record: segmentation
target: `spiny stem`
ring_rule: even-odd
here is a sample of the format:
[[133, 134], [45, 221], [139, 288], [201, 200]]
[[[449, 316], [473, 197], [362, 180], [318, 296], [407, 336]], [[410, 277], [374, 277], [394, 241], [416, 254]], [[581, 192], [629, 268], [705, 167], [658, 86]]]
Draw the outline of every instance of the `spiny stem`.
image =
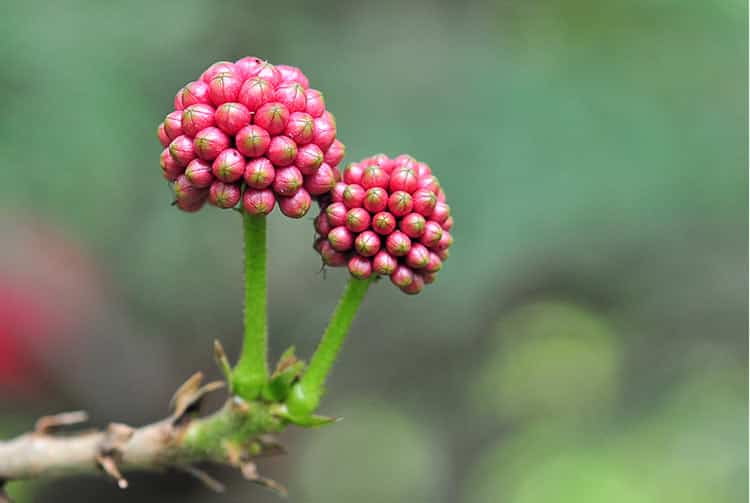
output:
[[245, 275], [244, 322], [244, 336], [241, 356], [234, 370], [233, 388], [238, 395], [247, 400], [255, 399], [268, 378], [267, 353], [267, 306], [266, 261], [267, 250], [266, 241], [266, 217], [253, 215], [243, 212]]
[[293, 388], [291, 396], [287, 402], [290, 412], [294, 415], [308, 415], [315, 411], [323, 394], [325, 381], [340, 351], [341, 347], [363, 299], [374, 278], [363, 280], [357, 279], [352, 277], [332, 316], [327, 328], [300, 382]]

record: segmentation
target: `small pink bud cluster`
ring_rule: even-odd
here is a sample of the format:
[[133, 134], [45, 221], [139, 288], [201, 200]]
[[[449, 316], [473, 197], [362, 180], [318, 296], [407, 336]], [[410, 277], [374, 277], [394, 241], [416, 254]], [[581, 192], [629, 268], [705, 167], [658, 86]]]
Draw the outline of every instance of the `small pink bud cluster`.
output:
[[453, 219], [443, 191], [428, 165], [404, 154], [390, 160], [385, 154], [380, 154], [349, 165], [343, 170], [342, 181], [336, 183], [329, 196], [320, 199], [322, 211], [315, 219], [315, 226], [318, 236], [315, 245], [325, 264], [332, 267], [347, 266], [353, 277], [365, 279], [374, 274], [388, 276], [395, 285], [408, 294], [418, 294], [426, 284], [432, 283], [447, 257], [453, 241], [450, 231], [453, 225]]
[[207, 202], [221, 208], [233, 208], [240, 204], [249, 214], [264, 215], [271, 213], [277, 202], [282, 213], [293, 218], [300, 218], [308, 212], [313, 199], [328, 193], [339, 179], [338, 165], [345, 155], [345, 147], [336, 137], [336, 120], [326, 109], [322, 93], [309, 87], [308, 79], [298, 68], [282, 65], [275, 66], [256, 57], [245, 57], [233, 63], [219, 62], [212, 65], [196, 80], [185, 85], [175, 96], [174, 109], [157, 128], [157, 137], [164, 148], [160, 157], [163, 176], [173, 184], [177, 206], [184, 211], [197, 211]]

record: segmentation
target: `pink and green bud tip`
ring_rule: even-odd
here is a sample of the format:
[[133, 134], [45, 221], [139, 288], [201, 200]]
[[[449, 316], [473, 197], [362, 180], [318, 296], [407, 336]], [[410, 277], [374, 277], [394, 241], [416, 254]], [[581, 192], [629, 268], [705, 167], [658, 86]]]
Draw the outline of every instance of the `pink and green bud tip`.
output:
[[354, 240], [352, 233], [345, 226], [338, 226], [330, 230], [327, 236], [327, 238], [333, 249], [339, 252], [344, 252], [349, 250], [352, 248]]
[[282, 167], [291, 165], [294, 161], [297, 155], [297, 145], [294, 140], [286, 136], [276, 136], [272, 138], [265, 155], [275, 166]]
[[209, 127], [198, 132], [193, 141], [194, 148], [197, 156], [206, 161], [212, 161], [218, 157], [220, 153], [228, 148], [230, 144], [230, 139], [226, 134], [216, 127]]
[[247, 185], [253, 189], [264, 189], [270, 186], [273, 182], [276, 174], [272, 163], [266, 157], [259, 157], [247, 163], [244, 174], [244, 178]]
[[191, 137], [195, 137], [201, 130], [215, 125], [214, 108], [206, 104], [196, 104], [190, 106], [183, 110], [181, 122], [184, 133]]
[[349, 260], [348, 264], [348, 268], [352, 276], [358, 279], [368, 279], [372, 274], [372, 264], [370, 259], [368, 258], [357, 255], [353, 255]]
[[289, 197], [294, 195], [303, 186], [303, 177], [300, 171], [295, 166], [288, 166], [276, 170], [276, 174], [272, 186], [275, 193], [280, 196]]
[[240, 200], [241, 196], [241, 188], [236, 184], [226, 183], [217, 180], [212, 183], [209, 190], [209, 203], [223, 209], [232, 208], [236, 206]]
[[249, 215], [267, 215], [271, 213], [276, 203], [276, 199], [273, 192], [269, 189], [256, 190], [254, 189], [246, 189], [242, 197], [242, 207]]
[[236, 148], [244, 155], [250, 157], [258, 157], [264, 155], [268, 149], [271, 141], [269, 133], [264, 129], [256, 125], [249, 125], [240, 129], [236, 135]]
[[285, 216], [296, 219], [304, 217], [311, 207], [312, 199], [309, 193], [303, 188], [299, 188], [293, 196], [289, 197], [279, 197], [278, 202], [280, 210]]
[[215, 177], [220, 180], [227, 183], [232, 183], [238, 181], [243, 177], [245, 170], [245, 159], [240, 152], [234, 149], [228, 149], [221, 152], [214, 161], [212, 165], [212, 172]]

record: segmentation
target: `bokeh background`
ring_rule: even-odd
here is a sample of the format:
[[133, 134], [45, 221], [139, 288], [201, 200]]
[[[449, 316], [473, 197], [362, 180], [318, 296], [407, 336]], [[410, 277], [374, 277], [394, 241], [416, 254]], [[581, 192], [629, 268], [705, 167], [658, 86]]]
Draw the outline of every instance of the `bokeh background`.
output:
[[[174, 93], [213, 61], [251, 55], [302, 67], [336, 115], [349, 162], [371, 154], [408, 152], [431, 164], [447, 190], [457, 223], [453, 252], [437, 283], [412, 299], [383, 282], [371, 291], [334, 375], [322, 411], [346, 419], [328, 429], [285, 433], [289, 455], [261, 462], [261, 470], [288, 485], [294, 502], [690, 502], [747, 502], [747, 238], [747, 4], [740, 0], [556, 0], [321, 2], [28, 1], [10, 0], [0, 17], [0, 174], [0, 432], [7, 437], [28, 429], [37, 415], [86, 408], [99, 426], [113, 419], [137, 425], [163, 416], [172, 390], [197, 368], [214, 374], [210, 342], [217, 337], [236, 355], [241, 327], [241, 235], [238, 215], [211, 208], [190, 216], [174, 209], [159, 167], [155, 126], [170, 109]], [[346, 280], [343, 270], [321, 272], [312, 244], [312, 215], [300, 222], [273, 216], [270, 228], [270, 316], [274, 357], [292, 344], [309, 356]], [[184, 474], [135, 475], [126, 494], [99, 478], [9, 485], [20, 501], [280, 501], [232, 472], [212, 471], [231, 487], [217, 496]]]

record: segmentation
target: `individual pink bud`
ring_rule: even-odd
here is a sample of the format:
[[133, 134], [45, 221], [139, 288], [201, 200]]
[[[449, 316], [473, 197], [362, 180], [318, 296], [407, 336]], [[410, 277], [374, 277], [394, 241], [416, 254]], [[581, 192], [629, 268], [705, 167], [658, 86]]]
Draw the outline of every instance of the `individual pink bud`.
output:
[[306, 98], [304, 89], [298, 82], [287, 82], [279, 85], [276, 89], [274, 95], [274, 100], [283, 104], [288, 108], [290, 112], [304, 112], [306, 108]]
[[201, 76], [201, 80], [208, 85], [212, 79], [217, 75], [224, 73], [241, 75], [238, 69], [233, 63], [225, 61], [221, 61], [213, 64], [207, 69], [203, 73]]
[[[331, 191], [331, 195], [332, 201], [336, 202], [343, 203], [343, 195], [346, 188], [347, 184], [340, 182], [336, 182], [334, 186]], [[334, 170], [334, 174], [338, 171]]]
[[329, 242], [336, 251], [343, 252], [351, 249], [353, 245], [353, 235], [345, 226], [337, 226], [330, 230], [327, 236]]
[[333, 227], [343, 226], [346, 221], [347, 209], [343, 203], [334, 202], [328, 205], [325, 210], [328, 220], [330, 226]]
[[241, 199], [241, 190], [238, 184], [225, 183], [217, 180], [211, 184], [209, 192], [209, 202], [213, 205], [223, 209], [235, 207]]
[[411, 247], [411, 240], [407, 235], [399, 231], [394, 231], [387, 237], [386, 244], [386, 249], [392, 256], [403, 256], [407, 254]]
[[366, 210], [372, 213], [380, 212], [386, 209], [388, 202], [388, 195], [384, 188], [378, 187], [374, 187], [367, 190], [363, 201], [363, 205]]
[[425, 177], [432, 174], [432, 170], [431, 169], [426, 163], [422, 162], [418, 162], [417, 165], [416, 171], [419, 178]]
[[446, 197], [445, 193], [441, 187], [437, 192], [437, 197], [439, 202], [446, 202]]
[[418, 188], [418, 178], [415, 170], [406, 166], [402, 166], [400, 167], [396, 167], [391, 174], [390, 179], [389, 187], [392, 192], [399, 191], [403, 191], [407, 193], [412, 193]]
[[348, 268], [352, 276], [359, 279], [366, 279], [370, 277], [372, 273], [372, 264], [370, 259], [358, 255], [354, 255], [349, 259], [348, 264]]
[[344, 204], [349, 208], [357, 208], [362, 206], [365, 196], [366, 192], [364, 188], [359, 185], [355, 184], [348, 184], [344, 190], [342, 195]]
[[242, 178], [245, 170], [245, 159], [239, 151], [230, 148], [223, 151], [217, 156], [212, 165], [212, 172], [215, 177], [223, 182], [230, 183], [236, 182]]
[[240, 90], [242, 86], [243, 82], [237, 73], [222, 72], [215, 75], [209, 82], [209, 97], [212, 103], [217, 106], [227, 102], [237, 102]]
[[375, 255], [380, 249], [380, 237], [372, 231], [366, 230], [356, 237], [354, 244], [355, 249], [361, 256], [370, 257]]
[[414, 280], [414, 274], [412, 270], [408, 267], [404, 265], [398, 265], [390, 277], [393, 284], [400, 288], [404, 288], [410, 285]]
[[[388, 171], [388, 167], [391, 163], [387, 155], [383, 153], [379, 153], [374, 155], [369, 158], [369, 164], [375, 164]], [[392, 171], [392, 166], [390, 168]]]
[[327, 193], [331, 191], [335, 184], [335, 178], [333, 170], [328, 164], [323, 163], [316, 172], [312, 175], [305, 177], [304, 184], [304, 188], [313, 196], [319, 196]]
[[174, 139], [169, 146], [169, 152], [173, 158], [180, 167], [185, 167], [191, 160], [195, 158], [196, 154], [193, 144], [193, 141], [185, 135], [181, 135]]
[[360, 184], [362, 177], [364, 169], [360, 164], [356, 163], [350, 163], [343, 169], [343, 181], [348, 184]]
[[276, 199], [273, 193], [270, 189], [254, 190], [256, 189], [246, 189], [242, 197], [242, 204], [244, 209], [248, 214], [255, 215], [266, 215], [272, 212], [276, 202]]
[[333, 267], [340, 267], [346, 264], [347, 260], [347, 255], [344, 253], [336, 251], [326, 238], [321, 238], [316, 242], [316, 246], [320, 254], [325, 265]]
[[321, 166], [324, 157], [323, 153], [317, 145], [313, 144], [308, 144], [298, 148], [297, 156], [295, 160], [295, 164], [304, 175], [312, 175]]
[[192, 185], [186, 177], [185, 175], [180, 175], [174, 183], [173, 188], [176, 201], [188, 203], [198, 201], [205, 198], [207, 190], [203, 189], [200, 189]]
[[261, 158], [254, 159], [247, 163], [244, 174], [245, 181], [250, 188], [257, 189], [264, 189], [270, 186], [274, 180], [275, 176], [275, 170], [272, 163], [266, 157], [259, 157]]
[[407, 265], [414, 269], [421, 269], [426, 267], [429, 262], [429, 251], [425, 246], [419, 243], [413, 243], [409, 251], [405, 257], [405, 261]]
[[388, 276], [393, 273], [398, 265], [397, 259], [384, 250], [380, 250], [374, 257], [372, 263], [373, 271], [381, 275]]
[[279, 197], [278, 200], [280, 211], [286, 216], [292, 218], [301, 218], [307, 214], [311, 206], [312, 200], [311, 196], [304, 188], [300, 188], [292, 197]]
[[164, 178], [170, 181], [175, 181], [184, 171], [184, 167], [180, 166], [171, 155], [169, 148], [165, 148], [160, 155], [160, 163]]
[[282, 82], [295, 82], [302, 86], [306, 90], [309, 86], [309, 80], [299, 68], [293, 66], [283, 65], [276, 65], [276, 69], [278, 70], [281, 75]]
[[366, 189], [369, 189], [375, 187], [387, 188], [389, 184], [389, 175], [380, 167], [376, 165], [371, 165], [364, 168], [360, 184]]
[[303, 186], [303, 177], [300, 171], [294, 166], [288, 166], [276, 170], [276, 174], [272, 186], [275, 193], [279, 195], [288, 197], [293, 195]]
[[400, 288], [403, 292], [411, 295], [415, 295], [421, 292], [424, 287], [424, 283], [423, 276], [419, 274], [414, 274], [413, 281], [408, 285]]
[[245, 79], [255, 74], [253, 73], [262, 65], [263, 61], [259, 58], [251, 56], [247, 56], [237, 60], [234, 64], [241, 77]]
[[420, 214], [416, 213], [411, 213], [403, 217], [399, 225], [400, 230], [408, 236], [412, 238], [419, 238], [424, 234], [426, 222], [424, 217]]
[[325, 152], [332, 144], [336, 136], [336, 128], [335, 121], [331, 114], [325, 113], [319, 117], [314, 119], [314, 133], [312, 142], [319, 146]]
[[197, 156], [204, 160], [212, 161], [223, 151], [229, 147], [230, 141], [227, 135], [219, 129], [215, 127], [208, 127], [198, 132], [194, 138], [193, 143]]
[[424, 188], [419, 188], [412, 194], [413, 206], [413, 211], [414, 211], [428, 218], [432, 214], [437, 203], [437, 197], [434, 192]]
[[453, 243], [453, 238], [449, 231], [444, 230], [443, 234], [440, 240], [434, 249], [440, 251], [447, 251]]
[[334, 168], [342, 161], [345, 156], [346, 148], [344, 144], [339, 140], [335, 139], [331, 145], [325, 153], [324, 159], [327, 164]]
[[163, 122], [166, 134], [172, 141], [179, 136], [183, 135], [183, 131], [181, 123], [182, 119], [182, 111], [173, 111], [166, 116], [164, 122]]
[[275, 88], [281, 83], [281, 73], [271, 64], [264, 60], [260, 65], [253, 69], [251, 76], [256, 76], [263, 79], [267, 81]]
[[267, 81], [258, 77], [252, 77], [245, 81], [240, 89], [238, 97], [238, 101], [244, 105], [250, 112], [254, 112], [263, 105], [273, 100], [274, 91], [272, 85]]
[[269, 133], [261, 127], [256, 125], [249, 125], [244, 127], [237, 132], [235, 140], [237, 149], [244, 155], [248, 157], [259, 157], [266, 153], [270, 144], [271, 140]]
[[444, 262], [448, 259], [450, 254], [449, 250], [445, 249], [446, 250], [437, 250], [436, 253], [440, 259]]
[[388, 209], [394, 216], [399, 217], [405, 216], [411, 212], [413, 207], [413, 202], [410, 194], [404, 191], [397, 190], [391, 194], [388, 201]]
[[276, 102], [271, 102], [263, 105], [255, 112], [254, 123], [266, 130], [272, 136], [277, 135], [283, 132], [286, 126], [290, 116], [290, 112], [283, 104]]
[[314, 124], [313, 117], [304, 112], [297, 111], [290, 114], [290, 116], [285, 129], [285, 134], [290, 137], [299, 145], [304, 145], [309, 143], [313, 140]]
[[433, 175], [429, 175], [418, 178], [418, 188], [425, 189], [437, 194], [440, 189], [440, 184], [438, 179]]
[[214, 108], [206, 104], [196, 104], [188, 107], [182, 112], [182, 128], [185, 134], [191, 137], [195, 137], [200, 131], [208, 127], [214, 126], [215, 122], [214, 117]]
[[192, 185], [198, 188], [208, 188], [214, 180], [211, 163], [196, 158], [189, 163], [185, 171], [185, 175]]
[[293, 163], [297, 155], [297, 146], [293, 139], [286, 136], [276, 136], [272, 138], [265, 156], [277, 167], [289, 166]]
[[421, 237], [420, 242], [424, 245], [431, 248], [437, 245], [442, 237], [443, 229], [439, 223], [432, 221], [427, 221], [424, 226], [424, 232]]
[[394, 159], [395, 164], [396, 162], [396, 167], [406, 166], [412, 169], [416, 172], [418, 167], [418, 162], [411, 156], [407, 154], [401, 154]]
[[321, 116], [325, 110], [325, 101], [321, 92], [315, 89], [306, 89], [305, 93], [306, 97], [306, 106], [305, 111], [314, 118], [317, 118]]
[[438, 255], [433, 252], [429, 252], [429, 258], [428, 263], [425, 267], [425, 272], [430, 273], [436, 273], [441, 270], [442, 266], [442, 261]]
[[437, 222], [437, 223], [442, 224], [450, 215], [450, 206], [443, 202], [437, 201], [430, 217], [430, 219]]
[[356, 233], [364, 231], [370, 226], [371, 220], [370, 214], [364, 208], [352, 208], [347, 212], [345, 226], [351, 231]]
[[453, 225], [454, 221], [452, 216], [450, 216], [443, 222], [442, 226], [444, 230], [449, 231], [453, 228]]
[[321, 212], [315, 217], [314, 221], [314, 225], [316, 232], [322, 236], [327, 236], [332, 228], [329, 223], [326, 213]]
[[159, 141], [163, 147], [167, 147], [171, 142], [171, 138], [167, 135], [164, 124], [163, 122], [158, 125], [157, 131], [157, 137]]
[[433, 273], [425, 272], [421, 274], [424, 284], [430, 284], [434, 283], [437, 277], [437, 273]]
[[176, 206], [182, 211], [191, 213], [199, 211], [204, 206], [208, 196], [204, 195], [196, 199], [186, 200], [176, 200]]
[[374, 231], [382, 235], [388, 235], [392, 233], [395, 229], [397, 224], [395, 217], [391, 214], [387, 212], [379, 212], [373, 216], [371, 225]]
[[178, 110], [183, 110], [188, 107], [195, 104], [210, 104], [210, 100], [208, 92], [209, 88], [206, 82], [199, 80], [188, 83], [176, 95], [174, 100], [175, 108]]
[[234, 102], [227, 102], [218, 107], [215, 113], [215, 117], [216, 125], [226, 133], [231, 136], [236, 134], [242, 128], [250, 124], [251, 118], [250, 111], [243, 104]]

